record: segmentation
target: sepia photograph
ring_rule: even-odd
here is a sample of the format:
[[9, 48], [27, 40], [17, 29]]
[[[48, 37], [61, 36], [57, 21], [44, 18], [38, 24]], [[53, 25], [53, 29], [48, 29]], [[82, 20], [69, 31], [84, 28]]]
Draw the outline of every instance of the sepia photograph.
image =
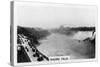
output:
[[52, 61], [59, 60], [59, 58], [66, 61], [68, 60], [91, 59], [95, 59], [96, 55], [96, 31], [97, 13], [97, 8], [96, 6], [92, 6], [86, 5], [87, 6], [82, 5], [58, 4], [54, 5], [56, 4], [39, 3], [29, 2], [31, 3], [23, 2], [25, 3], [20, 3], [15, 6], [15, 14], [14, 18], [16, 22], [17, 26], [17, 47], [16, 45], [17, 51], [17, 63], [22, 63], [33, 62], [31, 63], [38, 62], [47, 62]]

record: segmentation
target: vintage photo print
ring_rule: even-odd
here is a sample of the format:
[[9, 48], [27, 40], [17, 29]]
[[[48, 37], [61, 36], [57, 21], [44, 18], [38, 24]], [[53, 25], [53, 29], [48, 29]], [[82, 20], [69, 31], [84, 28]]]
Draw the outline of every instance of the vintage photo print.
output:
[[96, 32], [97, 14], [97, 8], [96, 6], [82, 5], [63, 4], [49, 3], [31, 2], [15, 2], [14, 5], [14, 19], [16, 35], [16, 44], [14, 44], [15, 48], [16, 48], [15, 53], [17, 63], [39, 63], [44, 62], [42, 63], [51, 62], [58, 62], [75, 60], [90, 59], [95, 59], [96, 57]]

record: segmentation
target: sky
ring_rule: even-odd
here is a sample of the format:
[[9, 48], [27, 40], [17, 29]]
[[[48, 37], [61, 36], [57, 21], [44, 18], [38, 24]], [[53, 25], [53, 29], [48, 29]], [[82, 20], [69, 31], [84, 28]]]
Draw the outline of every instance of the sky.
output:
[[56, 6], [54, 4], [52, 5], [53, 4], [46, 5], [48, 4], [44, 5], [46, 4], [41, 4], [37, 5], [39, 4], [29, 3], [25, 3], [27, 4], [20, 3], [20, 6], [19, 4], [15, 4], [18, 6], [15, 6], [15, 19], [18, 25], [22, 26], [31, 27], [35, 27], [46, 28], [50, 29], [52, 28], [56, 28], [62, 25], [69, 26], [94, 26], [97, 21], [97, 10], [96, 6], [86, 6], [70, 5], [62, 5], [64, 6], [60, 5]]

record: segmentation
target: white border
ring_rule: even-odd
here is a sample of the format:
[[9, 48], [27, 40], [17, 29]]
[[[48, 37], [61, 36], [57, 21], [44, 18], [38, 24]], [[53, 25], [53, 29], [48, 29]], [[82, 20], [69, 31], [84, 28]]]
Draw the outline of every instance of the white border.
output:
[[[42, 64], [62, 64], [62, 63], [73, 63], [73, 62], [75, 63], [75, 62], [90, 62], [90, 61], [97, 61], [98, 58], [98, 49], [97, 48], [98, 46], [97, 46], [98, 41], [97, 40], [98, 39], [98, 34], [97, 31], [98, 31], [97, 26], [98, 24], [97, 23], [98, 22], [98, 9], [97, 6], [94, 5], [78, 5], [78, 4], [74, 4], [74, 5], [71, 4], [62, 4], [62, 3], [44, 3], [44, 2], [34, 2], [34, 1], [14, 1], [14, 45], [13, 45], [13, 48], [14, 48], [14, 53], [13, 54], [14, 54], [14, 64], [13, 64], [14, 66], [24, 66], [24, 65], [37, 65], [38, 64], [38, 65], [41, 64], [42, 65]], [[17, 35], [16, 34], [17, 34], [17, 17], [16, 16], [17, 14], [16, 14], [16, 7], [15, 7], [15, 4], [21, 5], [21, 3], [23, 3], [27, 5], [27, 3], [30, 3], [31, 5], [35, 5], [33, 3], [38, 4], [38, 5], [44, 5], [45, 6], [49, 5], [49, 6], [54, 6], [54, 7], [64, 7], [65, 6], [66, 7], [66, 5], [68, 6], [68, 5], [70, 5], [70, 6], [81, 6], [82, 7], [82, 6], [84, 7], [85, 6], [87, 7], [89, 6], [90, 7], [90, 6], [93, 6], [97, 8], [97, 21], [95, 26], [96, 27], [96, 58], [95, 59], [73, 59], [73, 60], [67, 60], [67, 61], [63, 61], [63, 62], [61, 62], [59, 61], [59, 62], [50, 62], [50, 61], [49, 62], [48, 61], [47, 62], [46, 61], [45, 62], [39, 62], [37, 63], [37, 62], [35, 62], [33, 63], [33, 62], [29, 62], [29, 63], [17, 63], [17, 47], [16, 47], [17, 46]], [[16, 20], [15, 17], [16, 17]], [[18, 3], [19, 3], [19, 4]], [[31, 4], [32, 3], [32, 4]], [[28, 4], [29, 5], [29, 4]]]

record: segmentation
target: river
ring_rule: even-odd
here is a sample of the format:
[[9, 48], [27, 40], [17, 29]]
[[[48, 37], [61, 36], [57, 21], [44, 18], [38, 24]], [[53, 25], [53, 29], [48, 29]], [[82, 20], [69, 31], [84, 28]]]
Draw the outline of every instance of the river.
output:
[[[67, 35], [57, 33], [53, 33], [50, 35], [46, 37], [48, 38], [40, 40], [39, 42], [41, 43], [40, 46], [37, 47], [37, 49], [45, 55], [49, 57], [54, 56], [70, 56], [70, 59], [80, 59], [85, 58], [85, 59], [89, 57], [86, 55], [88, 51], [88, 47], [86, 46], [89, 44], [82, 42], [84, 41], [78, 41], [81, 40], [89, 36], [90, 37], [91, 36], [89, 32], [86, 34], [85, 32], [81, 33], [83, 32], [78, 32], [76, 36], [76, 34], [72, 37], [67, 36]], [[83, 37], [84, 38], [81, 37], [82, 35]]]

